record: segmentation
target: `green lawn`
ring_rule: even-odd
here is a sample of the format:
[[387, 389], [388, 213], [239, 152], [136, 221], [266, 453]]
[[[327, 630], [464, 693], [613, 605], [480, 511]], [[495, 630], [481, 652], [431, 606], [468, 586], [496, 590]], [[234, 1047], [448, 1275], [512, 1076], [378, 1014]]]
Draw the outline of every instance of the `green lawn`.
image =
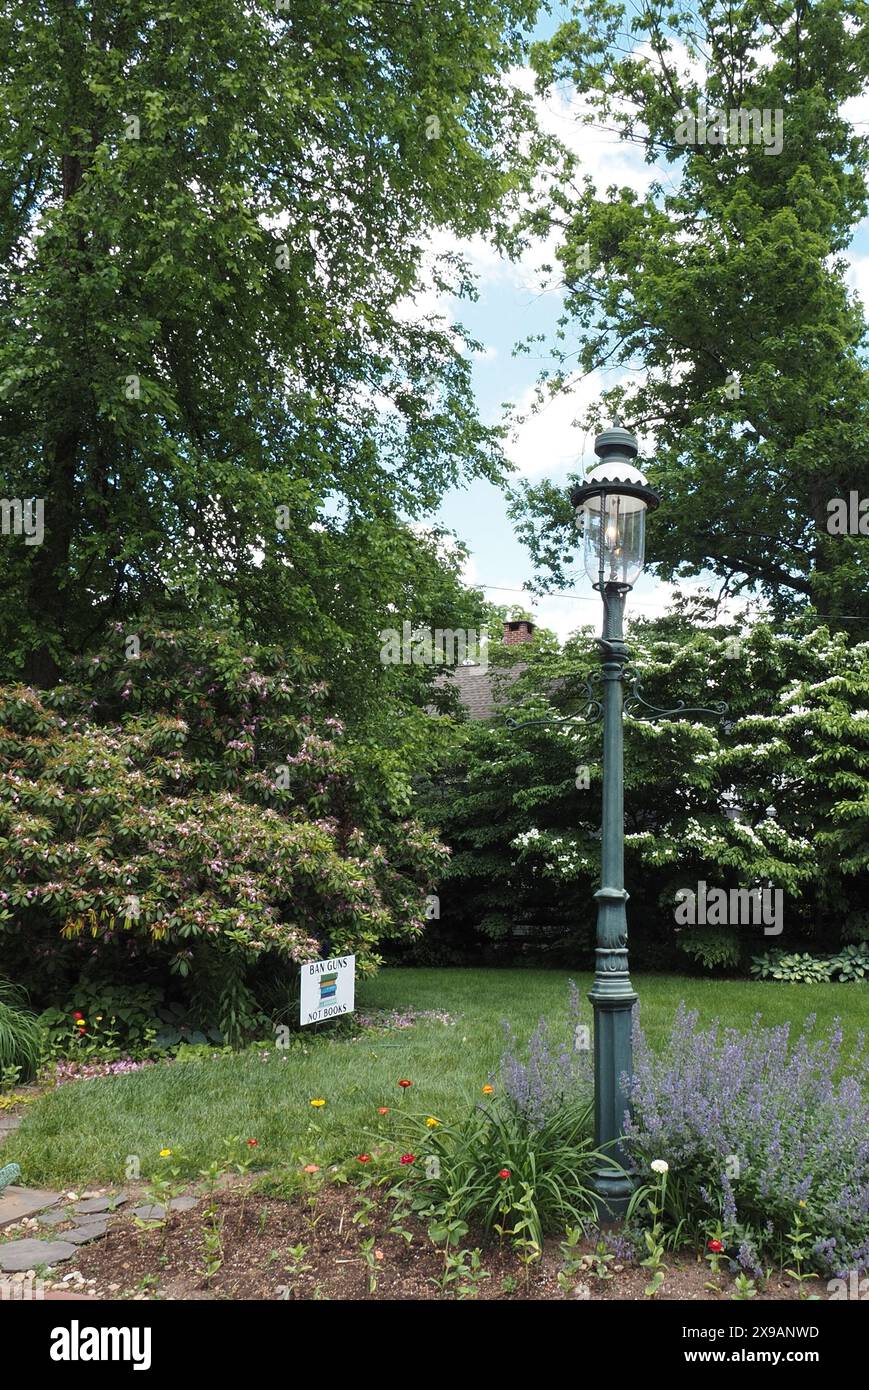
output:
[[[57, 1088], [29, 1110], [20, 1131], [3, 1145], [3, 1161], [20, 1161], [25, 1183], [82, 1187], [91, 1183], [122, 1183], [127, 1155], [139, 1155], [143, 1177], [157, 1170], [161, 1146], [184, 1150], [195, 1170], [224, 1155], [228, 1136], [258, 1139], [257, 1158], [261, 1165], [344, 1159], [372, 1146], [400, 1108], [447, 1118], [478, 1097], [502, 1050], [501, 1018], [508, 1017], [523, 1040], [544, 1014], [555, 1031], [567, 1021], [567, 972], [469, 969], [392, 969], [361, 987], [358, 1008], [444, 1009], [456, 1019], [455, 1027], [424, 1020], [408, 1030], [352, 1038], [306, 1037], [286, 1054], [268, 1045], [266, 1061], [254, 1052], [178, 1065], [160, 1065], [123, 1077], [73, 1083]], [[662, 1044], [680, 999], [699, 1011], [704, 1022], [720, 1016], [727, 1024], [747, 1030], [758, 1012], [768, 1024], [789, 1021], [797, 1026], [813, 1011], [822, 1026], [840, 1015], [850, 1041], [866, 1023], [869, 984], [833, 984], [808, 986], [699, 980], [673, 976], [636, 976], [644, 1026], [656, 1045]], [[414, 1086], [402, 1099], [398, 1079], [412, 1079]], [[385, 1121], [376, 1114], [378, 1105], [389, 1105], [393, 1112]], [[592, 977], [575, 976], [584, 996]], [[320, 1111], [309, 1106], [315, 1096], [328, 1101]]]

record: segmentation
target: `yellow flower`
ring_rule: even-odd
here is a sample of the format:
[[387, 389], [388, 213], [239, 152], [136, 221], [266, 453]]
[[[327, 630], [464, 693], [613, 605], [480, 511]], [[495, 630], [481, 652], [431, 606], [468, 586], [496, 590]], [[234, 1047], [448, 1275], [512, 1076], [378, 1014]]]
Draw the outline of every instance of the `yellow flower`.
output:
[[164, 1148], [160, 1150], [160, 1157], [167, 1157], [172, 1155], [172, 1150], [169, 1148]]
[[95, 1021], [98, 1022], [102, 1021], [103, 1017], [102, 1015], [98, 1015], [95, 1017]]
[[433, 1128], [438, 1126], [440, 1122], [434, 1117], [431, 1116], [426, 1119], [426, 1124], [429, 1128]]
[[494, 1091], [494, 1087], [489, 1084], [482, 1086], [482, 1093], [486, 1095], [492, 1094]]
[[807, 1204], [805, 1200], [804, 1199], [800, 1199], [798, 1205], [803, 1208], [805, 1208]]
[[310, 1105], [316, 1108], [320, 1108], [326, 1105], [325, 1099], [319, 1098], [315, 1098], [310, 1100]]

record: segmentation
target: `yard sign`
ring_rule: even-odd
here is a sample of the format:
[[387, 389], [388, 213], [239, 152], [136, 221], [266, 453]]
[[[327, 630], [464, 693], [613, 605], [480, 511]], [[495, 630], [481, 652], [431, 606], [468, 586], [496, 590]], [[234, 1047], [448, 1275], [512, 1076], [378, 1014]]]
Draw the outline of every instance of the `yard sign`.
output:
[[355, 987], [355, 954], [304, 964], [301, 968], [300, 1025], [304, 1026], [354, 1011]]

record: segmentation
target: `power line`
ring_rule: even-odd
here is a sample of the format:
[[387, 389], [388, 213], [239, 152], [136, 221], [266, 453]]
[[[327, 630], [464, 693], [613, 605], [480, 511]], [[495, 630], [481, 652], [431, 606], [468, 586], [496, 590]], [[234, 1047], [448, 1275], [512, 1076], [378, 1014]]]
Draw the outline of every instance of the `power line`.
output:
[[[532, 599], [540, 599], [550, 597], [561, 597], [583, 602], [596, 601], [594, 597], [559, 591], [553, 591], [543, 594], [535, 594], [526, 589], [512, 588], [508, 586], [489, 584], [483, 581], [474, 581], [470, 587], [474, 587], [499, 591], [521, 594]], [[641, 606], [658, 606], [652, 601], [632, 599], [632, 603]]]
[[[570, 599], [580, 602], [596, 602], [594, 597], [560, 591], [552, 591], [542, 594], [536, 594], [529, 590], [491, 584], [481, 581], [474, 581], [469, 587], [521, 594], [533, 600], [538, 600], [550, 597], [558, 597]], [[856, 615], [812, 613], [813, 617], [819, 619], [828, 619], [836, 621], [848, 621], [869, 622], [869, 615]], [[656, 601], [631, 598], [631, 606], [658, 606]]]

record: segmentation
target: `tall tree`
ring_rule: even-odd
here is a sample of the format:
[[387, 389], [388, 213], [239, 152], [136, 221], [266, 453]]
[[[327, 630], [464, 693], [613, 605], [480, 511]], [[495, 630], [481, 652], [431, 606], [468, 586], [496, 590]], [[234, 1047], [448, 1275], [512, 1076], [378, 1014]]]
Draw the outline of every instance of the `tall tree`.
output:
[[[650, 472], [664, 499], [655, 530], [654, 564], [668, 579], [711, 570], [731, 592], [749, 587], [767, 596], [780, 612], [810, 602], [823, 614], [869, 616], [869, 547], [866, 536], [830, 534], [828, 505], [834, 498], [869, 497], [869, 413], [862, 305], [847, 289], [845, 250], [866, 207], [867, 139], [839, 108], [864, 90], [869, 65], [869, 32], [864, 1], [696, 0], [691, 6], [587, 0], [532, 56], [542, 90], [564, 79], [586, 94], [590, 121], [613, 127], [673, 169], [641, 198], [628, 188], [595, 189], [590, 179], [552, 187], [549, 205], [533, 219], [537, 230], [558, 230], [566, 305], [547, 390], [564, 391], [595, 369], [631, 369], [631, 377], [605, 398], [651, 437]], [[551, 487], [528, 488], [516, 499], [515, 513], [540, 565], [560, 584], [569, 552], [570, 508]]]
[[[467, 273], [455, 256], [427, 269], [425, 251], [432, 230], [502, 235], [505, 206], [527, 183], [536, 157], [526, 102], [502, 77], [521, 58], [537, 0], [263, 0], [167, 0], [156, 7], [145, 0], [0, 0], [0, 48], [15, 60], [0, 73], [0, 431], [6, 500], [44, 500], [44, 541], [4, 534], [0, 548], [4, 672], [46, 685], [112, 620], [156, 602], [218, 610], [226, 602], [263, 641], [292, 632], [314, 646], [335, 628], [336, 587], [358, 571], [357, 549], [384, 553], [406, 519], [424, 514], [448, 485], [473, 476], [501, 476], [497, 437], [475, 419], [462, 333], [406, 307], [423, 284], [468, 291]], [[406, 543], [396, 543], [406, 562], [399, 588], [414, 572]], [[374, 567], [366, 608], [381, 579]]]

